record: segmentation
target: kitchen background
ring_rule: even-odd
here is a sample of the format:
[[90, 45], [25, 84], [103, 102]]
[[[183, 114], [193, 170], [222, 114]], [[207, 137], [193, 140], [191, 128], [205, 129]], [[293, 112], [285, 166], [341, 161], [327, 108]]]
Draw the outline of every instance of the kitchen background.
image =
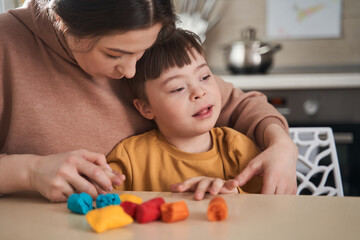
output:
[[[209, 20], [213, 26], [203, 37], [209, 65], [213, 72], [245, 91], [259, 90], [265, 93], [270, 101], [287, 119], [291, 127], [331, 127], [334, 132], [342, 178], [344, 195], [360, 196], [360, 109], [359, 105], [360, 101], [360, 0], [196, 0], [173, 0], [176, 4], [178, 13], [187, 13], [190, 8], [190, 16], [196, 16], [196, 1], [207, 7], [201, 16]], [[338, 4], [339, 10], [340, 33], [338, 37], [333, 37], [281, 39], [270, 39], [267, 32], [268, 14], [269, 3], [276, 3], [280, 4], [288, 2], [311, 6], [328, 3]], [[257, 32], [257, 38], [265, 42], [281, 44], [282, 48], [274, 54], [273, 66], [267, 74], [235, 75], [228, 71], [223, 47], [241, 39], [240, 32], [248, 27], [253, 27]], [[0, 0], [0, 12], [18, 6], [23, 1], [19, 0]], [[189, 21], [187, 25], [190, 29], [196, 27], [205, 28], [197, 18], [195, 22]], [[186, 25], [186, 16], [182, 23]]]
[[[342, 30], [340, 38], [328, 39], [307, 39], [285, 40], [270, 40], [282, 44], [283, 49], [276, 53], [274, 62], [273, 71], [278, 72], [299, 71], [335, 71], [360, 70], [360, 0], [342, 0]], [[257, 31], [257, 35], [259, 39], [264, 41], [268, 40], [266, 33], [266, 0], [219, 0], [219, 7], [223, 13], [221, 20], [207, 34], [205, 44], [209, 64], [213, 70], [221, 73], [226, 70], [226, 65], [224, 59], [224, 54], [221, 47], [234, 41], [240, 39], [240, 31], [249, 26], [254, 27]]]
[[[266, 0], [206, 0], [216, 2], [211, 15], [221, 15], [220, 19], [206, 35], [206, 40], [204, 43], [206, 50], [209, 64], [213, 71], [219, 73], [227, 73], [226, 63], [223, 50], [224, 46], [232, 42], [240, 39], [241, 31], [250, 26], [256, 29], [258, 38], [263, 41], [268, 41], [282, 44], [282, 49], [275, 54], [274, 62], [272, 72], [314, 71], [316, 72], [321, 71], [325, 72], [332, 71], [359, 71], [360, 67], [360, 0], [342, 0], [341, 21], [341, 37], [330, 39], [303, 39], [281, 40], [269, 40], [266, 31]], [[2, 11], [19, 6], [24, 0], [0, 0], [0, 6]], [[187, 0], [174, 0], [176, 4]], [[324, 2], [333, 0], [322, 0]]]

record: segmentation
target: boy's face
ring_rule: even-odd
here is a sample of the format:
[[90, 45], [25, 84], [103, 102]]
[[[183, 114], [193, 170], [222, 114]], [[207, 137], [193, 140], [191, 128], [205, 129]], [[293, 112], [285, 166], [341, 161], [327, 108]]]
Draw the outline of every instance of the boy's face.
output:
[[145, 85], [145, 89], [148, 99], [148, 103], [137, 100], [134, 101], [135, 105], [142, 115], [149, 119], [154, 119], [158, 127], [163, 134], [168, 137], [186, 138], [199, 135], [209, 131], [215, 125], [221, 110], [221, 95], [217, 84], [203, 56], [199, 54], [194, 50], [194, 57], [190, 65], [186, 65], [182, 68], [174, 67], [163, 73], [157, 79], [146, 81]]

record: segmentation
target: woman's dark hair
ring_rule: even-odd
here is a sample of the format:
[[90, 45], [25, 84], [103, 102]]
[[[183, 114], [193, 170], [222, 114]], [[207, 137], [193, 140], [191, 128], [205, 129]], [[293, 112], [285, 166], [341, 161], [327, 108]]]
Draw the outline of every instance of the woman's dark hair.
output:
[[147, 101], [147, 97], [145, 91], [145, 81], [152, 80], [158, 78], [164, 72], [173, 67], [182, 67], [191, 64], [192, 58], [194, 55], [195, 51], [205, 57], [205, 52], [202, 46], [200, 38], [193, 32], [181, 29], [176, 29], [167, 41], [155, 44], [150, 49], [146, 50], [144, 54], [136, 64], [136, 73], [133, 78], [127, 80], [130, 89], [136, 98], [138, 98]]
[[176, 17], [173, 5], [172, 0], [37, 0], [39, 5], [43, 10], [47, 10], [51, 17], [57, 15], [62, 19], [66, 32], [80, 38], [83, 37], [93, 37], [105, 35], [117, 32], [125, 32], [138, 29], [144, 29], [152, 26], [158, 23], [162, 23], [163, 27], [159, 35], [159, 38], [168, 36], [175, 28]]

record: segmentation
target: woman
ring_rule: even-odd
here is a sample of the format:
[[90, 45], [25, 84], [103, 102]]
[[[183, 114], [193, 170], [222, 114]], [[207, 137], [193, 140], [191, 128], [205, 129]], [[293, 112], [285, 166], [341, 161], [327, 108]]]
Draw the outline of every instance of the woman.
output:
[[[112, 190], [112, 185], [122, 184], [125, 177], [112, 172], [108, 168], [104, 154], [108, 154], [119, 140], [151, 129], [154, 125], [141, 117], [132, 105], [130, 96], [122, 77], [130, 78], [134, 75], [136, 61], [157, 41], [164, 41], [174, 27], [176, 18], [170, 0], [131, 0], [127, 1], [109, 0], [33, 0], [26, 2], [24, 7], [0, 15], [0, 37], [0, 86], [2, 94], [0, 102], [0, 184], [0, 195], [21, 191], [37, 191], [52, 201], [64, 201], [74, 192], [87, 192], [94, 198], [100, 193]], [[245, 94], [218, 78], [224, 104], [218, 125], [227, 125], [245, 133], [266, 150], [251, 162], [248, 166], [237, 178], [241, 186], [255, 175], [263, 175], [264, 179], [263, 193], [294, 193], [296, 189], [295, 166], [297, 154], [296, 149], [287, 134], [287, 121], [268, 104], [264, 95], [254, 92]]]

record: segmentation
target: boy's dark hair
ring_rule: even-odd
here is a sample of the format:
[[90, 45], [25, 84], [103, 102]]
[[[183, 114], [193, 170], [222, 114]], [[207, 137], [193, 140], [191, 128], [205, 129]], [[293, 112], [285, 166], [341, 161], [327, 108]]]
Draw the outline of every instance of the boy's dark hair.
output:
[[144, 54], [136, 65], [136, 73], [134, 77], [130, 79], [127, 79], [130, 89], [136, 97], [143, 100], [148, 100], [145, 91], [145, 81], [152, 80], [158, 78], [165, 71], [176, 66], [180, 68], [191, 63], [191, 57], [194, 57], [195, 51], [205, 57], [205, 52], [202, 46], [200, 38], [195, 33], [181, 29], [176, 29], [167, 41], [153, 45], [150, 49], [146, 50]]

